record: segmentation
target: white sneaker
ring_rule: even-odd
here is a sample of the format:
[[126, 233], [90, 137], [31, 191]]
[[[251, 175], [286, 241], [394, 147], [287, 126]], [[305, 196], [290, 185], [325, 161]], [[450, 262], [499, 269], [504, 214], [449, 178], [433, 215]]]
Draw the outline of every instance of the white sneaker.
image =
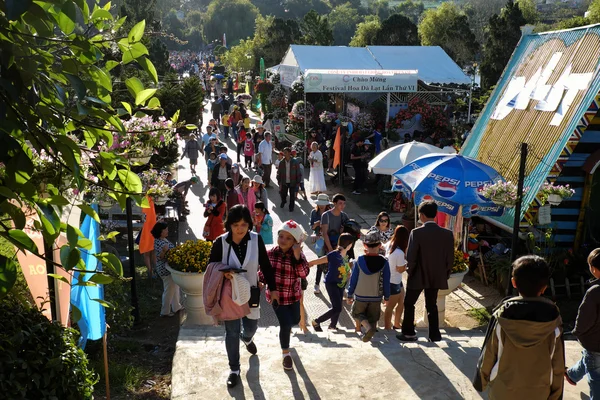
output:
[[315, 285], [314, 288], [314, 294], [321, 294], [320, 287], [319, 285]]

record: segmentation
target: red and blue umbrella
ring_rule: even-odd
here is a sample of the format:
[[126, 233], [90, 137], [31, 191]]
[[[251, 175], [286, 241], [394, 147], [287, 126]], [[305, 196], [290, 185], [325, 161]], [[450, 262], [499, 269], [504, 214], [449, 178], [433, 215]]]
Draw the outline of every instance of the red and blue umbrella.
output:
[[437, 204], [440, 211], [455, 216], [462, 207], [462, 213], [464, 217], [470, 217], [475, 215], [486, 216], [499, 216], [503, 214], [505, 208], [497, 205], [482, 195], [483, 186], [505, 180], [495, 169], [475, 159], [455, 154], [432, 154], [418, 158], [397, 171], [393, 175], [396, 180], [395, 187], [402, 187], [402, 191], [408, 194], [414, 194], [415, 205], [427, 200], [434, 200]]

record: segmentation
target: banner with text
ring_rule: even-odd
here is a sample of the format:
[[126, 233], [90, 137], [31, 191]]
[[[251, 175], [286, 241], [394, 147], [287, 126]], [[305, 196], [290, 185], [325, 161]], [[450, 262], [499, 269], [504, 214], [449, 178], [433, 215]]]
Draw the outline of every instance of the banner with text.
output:
[[417, 92], [418, 71], [414, 70], [307, 70], [305, 73], [305, 92], [310, 93], [334, 93], [351, 92], [358, 93], [381, 92], [385, 93], [390, 92]]

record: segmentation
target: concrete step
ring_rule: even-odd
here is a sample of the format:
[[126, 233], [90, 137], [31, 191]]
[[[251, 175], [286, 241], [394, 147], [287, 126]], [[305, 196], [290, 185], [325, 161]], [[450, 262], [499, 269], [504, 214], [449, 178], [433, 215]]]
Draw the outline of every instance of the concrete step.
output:
[[[172, 399], [199, 399], [208, 395], [212, 399], [231, 398], [278, 399], [298, 398], [304, 399], [385, 399], [401, 397], [405, 399], [486, 399], [486, 395], [477, 393], [472, 386], [471, 381], [484, 335], [483, 331], [449, 328], [441, 331], [445, 341], [430, 344], [425, 339], [427, 331], [418, 331], [420, 338], [417, 343], [401, 343], [395, 337], [395, 332], [379, 331], [369, 343], [363, 343], [354, 331], [342, 330], [338, 332], [304, 333], [294, 327], [291, 344], [295, 370], [287, 372], [283, 370], [278, 338], [278, 326], [258, 328], [255, 340], [258, 350], [257, 356], [250, 356], [241, 345], [241, 385], [228, 391], [225, 383], [229, 370], [225, 348], [223, 327], [198, 327], [181, 329], [173, 362], [172, 381]], [[589, 392], [586, 382], [574, 387], [566, 385], [565, 399], [578, 399]], [[567, 342], [567, 365], [572, 365], [579, 357], [580, 348], [577, 342]]]

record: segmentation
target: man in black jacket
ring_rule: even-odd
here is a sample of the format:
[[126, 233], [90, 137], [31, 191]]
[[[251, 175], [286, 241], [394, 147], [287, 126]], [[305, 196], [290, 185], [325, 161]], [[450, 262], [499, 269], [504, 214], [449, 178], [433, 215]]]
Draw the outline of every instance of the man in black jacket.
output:
[[219, 159], [219, 164], [213, 169], [211, 179], [211, 186], [219, 189], [221, 193], [225, 193], [225, 180], [231, 177], [231, 166], [227, 162], [227, 154], [220, 154]]

